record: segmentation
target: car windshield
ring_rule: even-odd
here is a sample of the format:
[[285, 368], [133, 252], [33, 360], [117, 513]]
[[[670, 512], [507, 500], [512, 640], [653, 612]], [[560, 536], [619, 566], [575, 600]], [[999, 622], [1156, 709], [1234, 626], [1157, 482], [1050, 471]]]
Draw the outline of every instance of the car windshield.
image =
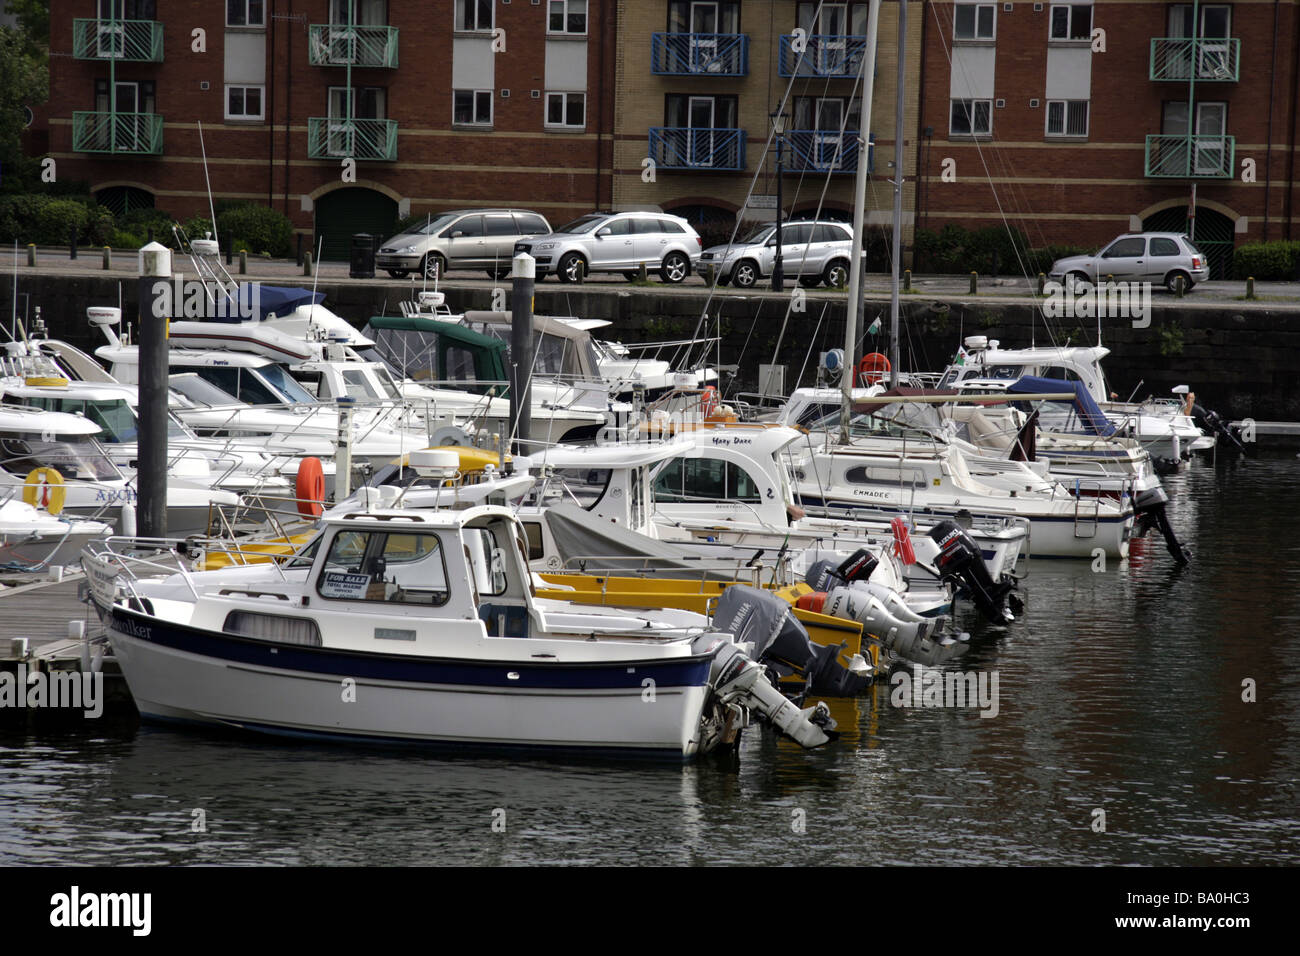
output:
[[747, 244], [753, 244], [765, 242], [768, 237], [774, 232], [774, 226], [769, 225], [760, 228], [751, 233], [743, 242]]
[[443, 214], [438, 216], [428, 218], [424, 221], [411, 224], [401, 235], [432, 235], [456, 219], [458, 214]]
[[555, 232], [565, 234], [578, 234], [588, 232], [607, 219], [607, 216], [593, 215], [588, 215], [579, 218], [558, 228]]

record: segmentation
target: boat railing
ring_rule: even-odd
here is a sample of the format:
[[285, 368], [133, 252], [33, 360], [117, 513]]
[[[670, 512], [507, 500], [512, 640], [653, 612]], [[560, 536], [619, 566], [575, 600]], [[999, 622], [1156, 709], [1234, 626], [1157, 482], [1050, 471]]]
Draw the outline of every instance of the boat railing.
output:
[[181, 556], [189, 546], [185, 540], [173, 538], [147, 538], [113, 535], [86, 545], [82, 552], [118, 568], [115, 578], [137, 602], [143, 599], [135, 587], [143, 573], [168, 575], [179, 573], [194, 597], [198, 599], [198, 592]]
[[[739, 557], [733, 560], [704, 556], [675, 556], [670, 558], [647, 556], [641, 558], [619, 555], [580, 554], [569, 556], [563, 561], [561, 573], [570, 572], [611, 577], [643, 576], [670, 572], [674, 580], [693, 579], [698, 573], [701, 586], [708, 580], [718, 580], [717, 574], [731, 574], [731, 583], [748, 583], [761, 588], [764, 575], [769, 571], [775, 571], [773, 567], [756, 563], [752, 557], [747, 561]], [[601, 586], [601, 595], [608, 594], [609, 583], [606, 579]], [[689, 567], [680, 567], [683, 562]]]

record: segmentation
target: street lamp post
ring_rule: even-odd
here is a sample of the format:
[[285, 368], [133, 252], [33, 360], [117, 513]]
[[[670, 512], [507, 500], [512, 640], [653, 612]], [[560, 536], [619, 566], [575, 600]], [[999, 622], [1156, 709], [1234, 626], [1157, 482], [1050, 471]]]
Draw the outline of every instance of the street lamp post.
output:
[[777, 167], [776, 190], [776, 202], [777, 200], [775, 239], [776, 245], [771, 280], [772, 291], [780, 292], [784, 291], [782, 232], [783, 208], [783, 148], [784, 116], [779, 109], [771, 114], [776, 143], [776, 163]]

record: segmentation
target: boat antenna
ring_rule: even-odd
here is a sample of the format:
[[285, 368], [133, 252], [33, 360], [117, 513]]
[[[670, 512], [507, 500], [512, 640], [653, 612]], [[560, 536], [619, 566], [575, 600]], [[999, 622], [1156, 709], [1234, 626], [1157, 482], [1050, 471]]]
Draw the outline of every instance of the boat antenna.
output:
[[14, 246], [13, 275], [13, 297], [11, 319], [11, 329], [10, 336], [12, 340], [16, 341], [17, 321], [18, 277], [18, 240], [14, 239]]
[[213, 199], [207, 162], [201, 121], [196, 121], [200, 141], [201, 151], [205, 177], [205, 183], [208, 195], [213, 237], [217, 240], [219, 248], [219, 237], [217, 230]]

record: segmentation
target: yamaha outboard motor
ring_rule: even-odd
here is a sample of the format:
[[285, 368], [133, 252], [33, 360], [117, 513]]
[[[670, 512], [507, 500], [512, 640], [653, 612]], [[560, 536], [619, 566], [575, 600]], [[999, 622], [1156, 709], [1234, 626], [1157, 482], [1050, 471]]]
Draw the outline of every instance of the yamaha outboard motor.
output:
[[1134, 509], [1137, 520], [1135, 532], [1140, 537], [1154, 527], [1158, 527], [1163, 536], [1168, 550], [1178, 564], [1183, 565], [1190, 563], [1190, 551], [1176, 538], [1166, 512], [1166, 507], [1169, 499], [1163, 488], [1158, 486], [1137, 493], [1134, 498]]
[[1008, 582], [995, 584], [985, 564], [980, 549], [958, 524], [951, 520], [944, 520], [934, 525], [928, 533], [939, 547], [940, 552], [935, 563], [942, 579], [960, 581], [982, 614], [991, 622], [1001, 624], [1011, 621], [1015, 617], [1007, 606], [1007, 597], [1013, 586]]

